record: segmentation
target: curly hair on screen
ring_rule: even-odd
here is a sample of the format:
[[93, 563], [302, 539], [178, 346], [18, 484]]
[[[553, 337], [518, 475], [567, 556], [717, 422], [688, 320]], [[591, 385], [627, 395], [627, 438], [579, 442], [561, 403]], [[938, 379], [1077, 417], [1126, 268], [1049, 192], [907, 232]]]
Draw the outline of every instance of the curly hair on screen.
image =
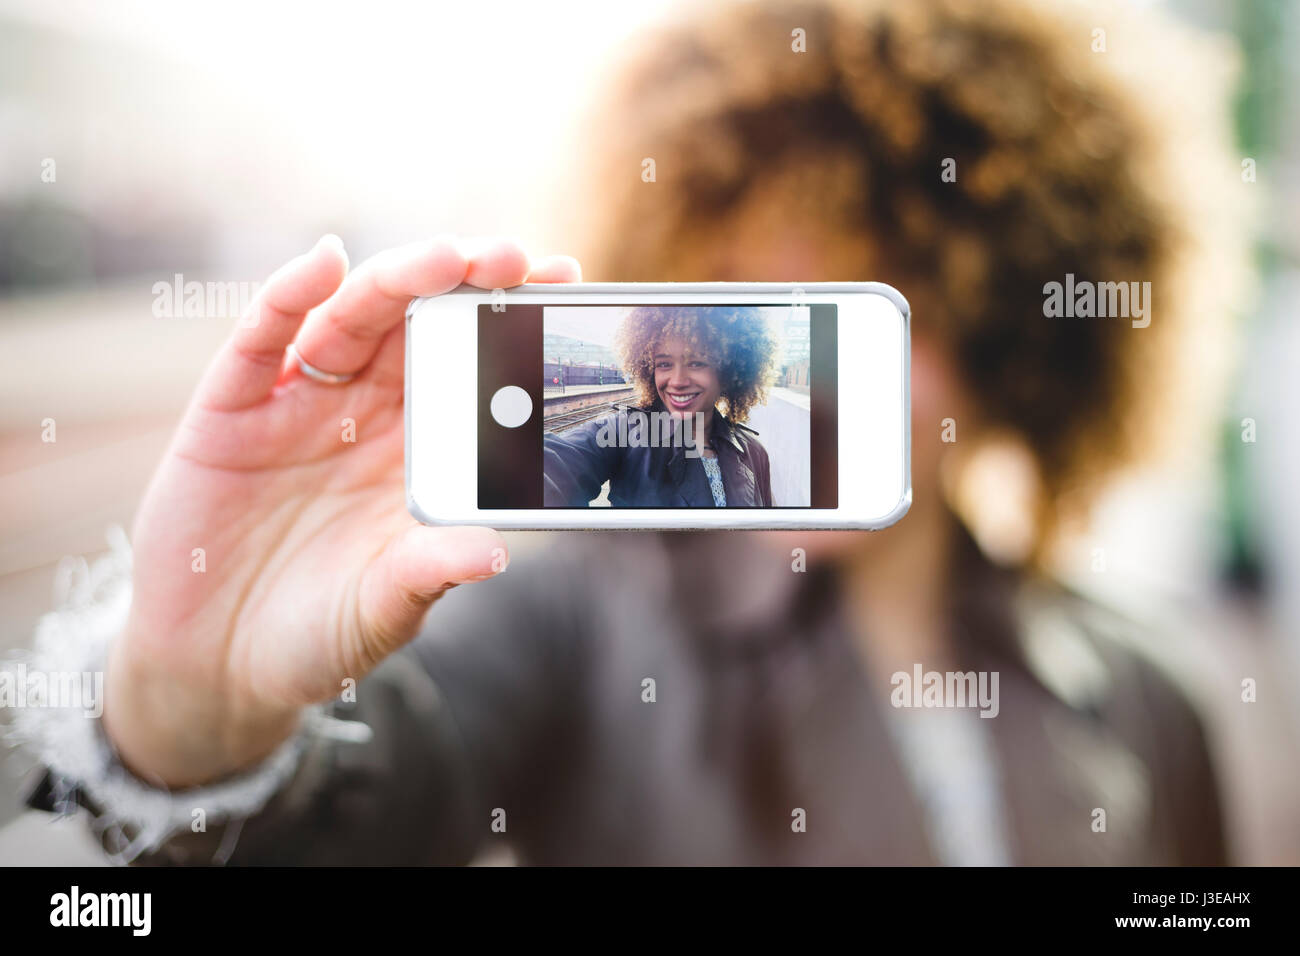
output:
[[[590, 275], [629, 281], [885, 281], [899, 288], [913, 305], [913, 333], [940, 341], [979, 407], [981, 425], [1014, 433], [1031, 452], [1045, 491], [1038, 546], [1065, 515], [1081, 518], [1104, 478], [1156, 451], [1206, 455], [1214, 436], [1212, 417], [1232, 354], [1225, 344], [1236, 299], [1249, 281], [1240, 226], [1249, 197], [1233, 185], [1240, 160], [1231, 154], [1226, 91], [1233, 63], [1223, 47], [1158, 12], [1111, 7], [1104, 18], [1084, 5], [998, 0], [975, 4], [946, 0], [782, 0], [690, 9], [622, 59], [593, 121], [605, 143], [573, 177], [574, 185], [603, 198], [587, 204], [582, 258]], [[1122, 321], [1045, 318], [1043, 286], [1069, 274], [1095, 281], [1150, 281], [1154, 303], [1150, 328], [1134, 329]], [[759, 253], [777, 253], [783, 274], [755, 270]], [[1104, 22], [1111, 41], [1105, 53], [1093, 51], [1093, 28]], [[793, 29], [804, 30], [807, 53], [792, 50]], [[800, 251], [808, 235], [834, 254]]]
[[775, 378], [778, 346], [772, 331], [760, 312], [751, 308], [718, 306], [690, 308], [674, 307], [637, 307], [628, 310], [616, 333], [616, 350], [624, 372], [637, 389], [639, 403], [647, 409], [659, 402], [655, 386], [654, 357], [658, 345], [668, 338], [679, 337], [692, 353], [705, 357], [718, 369], [724, 418], [733, 423], [745, 422], [753, 406], [765, 403], [768, 391]]

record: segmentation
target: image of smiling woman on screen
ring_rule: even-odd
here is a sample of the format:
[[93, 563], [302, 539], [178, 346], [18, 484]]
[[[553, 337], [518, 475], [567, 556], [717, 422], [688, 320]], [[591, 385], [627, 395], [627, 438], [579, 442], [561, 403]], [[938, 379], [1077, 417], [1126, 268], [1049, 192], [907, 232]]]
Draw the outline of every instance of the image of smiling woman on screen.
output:
[[636, 405], [615, 405], [612, 412], [562, 432], [548, 432], [544, 439], [545, 506], [552, 507], [585, 507], [592, 503], [617, 507], [772, 507], [769, 455], [746, 421], [752, 408], [765, 403], [776, 370], [777, 340], [758, 309], [738, 307], [669, 307], [631, 307], [623, 318], [616, 336], [616, 349], [625, 375], [637, 392]]

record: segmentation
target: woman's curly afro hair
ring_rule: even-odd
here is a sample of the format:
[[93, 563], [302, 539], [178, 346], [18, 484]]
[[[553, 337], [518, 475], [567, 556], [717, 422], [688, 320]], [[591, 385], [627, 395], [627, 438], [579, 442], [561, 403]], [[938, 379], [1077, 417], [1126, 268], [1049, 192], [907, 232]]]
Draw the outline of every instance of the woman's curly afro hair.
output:
[[637, 389], [639, 403], [648, 409], [660, 404], [655, 386], [654, 359], [658, 345], [669, 338], [680, 338], [692, 353], [706, 357], [717, 369], [721, 386], [722, 414], [731, 423], [745, 422], [753, 406], [766, 403], [767, 393], [775, 376], [778, 344], [769, 325], [758, 309], [744, 307], [638, 307], [629, 309], [617, 332], [616, 349], [624, 372]]
[[[1214, 435], [1207, 427], [1224, 366], [1227, 322], [1244, 279], [1239, 207], [1248, 201], [1236, 181], [1222, 75], [1224, 51], [1155, 11], [1037, 2], [1030, 0], [776, 0], [694, 6], [623, 57], [590, 124], [603, 138], [572, 182], [602, 202], [586, 204], [586, 273], [626, 281], [836, 281], [878, 279], [898, 287], [911, 302], [916, 330], [943, 345], [989, 428], [1012, 431], [1031, 449], [1050, 505], [1041, 527], [1047, 531], [1058, 514], [1077, 514], [1111, 471], [1166, 447], [1184, 452]], [[1128, 321], [1045, 318], [1044, 286], [1071, 275], [1094, 281], [1150, 281], [1155, 305], [1149, 328], [1133, 329]], [[1116, 41], [1103, 55], [1092, 48], [1099, 21]], [[938, 441], [939, 428], [921, 422], [917, 440]], [[806, 39], [806, 54], [791, 46], [794, 28]]]

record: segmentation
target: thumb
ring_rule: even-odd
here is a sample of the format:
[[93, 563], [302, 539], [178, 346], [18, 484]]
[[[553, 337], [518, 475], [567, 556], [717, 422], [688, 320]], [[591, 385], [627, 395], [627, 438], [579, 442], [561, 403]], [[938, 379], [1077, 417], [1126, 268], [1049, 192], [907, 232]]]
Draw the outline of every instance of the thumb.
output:
[[415, 525], [396, 535], [365, 570], [359, 593], [359, 611], [364, 655], [372, 666], [413, 638], [429, 606], [448, 589], [456, 584], [487, 579], [506, 569], [509, 558], [505, 541], [500, 533], [490, 528], [472, 527], [431, 527]]

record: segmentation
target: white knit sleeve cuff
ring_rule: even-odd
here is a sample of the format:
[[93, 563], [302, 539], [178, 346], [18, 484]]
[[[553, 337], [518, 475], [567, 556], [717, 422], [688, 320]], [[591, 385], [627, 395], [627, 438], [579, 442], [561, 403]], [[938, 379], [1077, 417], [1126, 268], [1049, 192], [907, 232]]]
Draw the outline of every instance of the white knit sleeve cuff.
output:
[[79, 803], [92, 805], [97, 814], [93, 826], [102, 843], [105, 831], [114, 830], [115, 850], [105, 845], [112, 862], [122, 864], [159, 849], [169, 838], [198, 826], [241, 820], [258, 812], [295, 774], [311, 735], [362, 742], [370, 735], [368, 726], [331, 719], [320, 704], [306, 709], [297, 732], [257, 766], [211, 785], [174, 792], [150, 785], [132, 774], [119, 760], [102, 727], [104, 677], [108, 648], [125, 625], [131, 601], [131, 550], [124, 531], [116, 527], [109, 530], [110, 553], [88, 566], [84, 559], [62, 562], [56, 577], [56, 610], [45, 615], [38, 625], [32, 650], [7, 662], [0, 670], [0, 707], [12, 710], [11, 740], [28, 751], [48, 770], [57, 812], [73, 812]]

